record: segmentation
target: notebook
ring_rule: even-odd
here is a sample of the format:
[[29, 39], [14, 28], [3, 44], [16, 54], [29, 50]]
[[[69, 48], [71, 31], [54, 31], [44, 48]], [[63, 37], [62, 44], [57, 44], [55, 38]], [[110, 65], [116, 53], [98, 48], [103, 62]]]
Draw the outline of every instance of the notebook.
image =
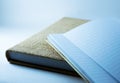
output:
[[72, 29], [77, 26], [85, 23], [89, 21], [88, 20], [82, 19], [73, 18], [67, 17], [65, 17], [61, 19], [50, 26], [41, 31], [37, 33], [31, 37], [12, 47], [6, 50], [6, 56], [9, 62], [22, 65], [38, 68], [43, 69], [54, 71], [60, 72], [63, 73], [72, 74], [76, 74], [75, 72], [66, 62], [54, 49], [50, 47], [48, 43], [45, 41], [47, 37], [48, 34], [53, 33], [63, 33]]
[[50, 45], [69, 63], [74, 69], [78, 74], [84, 78], [86, 82], [95, 83], [120, 83], [120, 25], [119, 20], [115, 19], [99, 19], [87, 23], [77, 27], [74, 29], [67, 32], [63, 34], [53, 34], [49, 35], [47, 40]]

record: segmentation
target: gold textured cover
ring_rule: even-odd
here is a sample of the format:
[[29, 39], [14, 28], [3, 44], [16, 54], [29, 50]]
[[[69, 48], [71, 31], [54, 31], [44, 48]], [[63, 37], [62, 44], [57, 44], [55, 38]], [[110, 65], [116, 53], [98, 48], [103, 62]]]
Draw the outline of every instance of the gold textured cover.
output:
[[46, 58], [53, 59], [58, 61], [61, 60], [59, 61], [64, 61], [63, 57], [62, 59], [61, 56], [50, 46], [49, 45], [45, 40], [47, 39], [47, 35], [50, 34], [55, 33], [59, 34], [57, 33], [63, 33], [72, 29], [78, 26], [79, 25], [80, 25], [87, 22], [88, 20], [79, 19], [73, 18], [65, 17], [63, 18], [57, 22], [41, 31], [38, 33], [29, 38], [15, 46], [11, 48], [6, 51], [6, 55], [9, 61], [10, 61], [9, 58], [10, 58], [9, 53], [10, 52], [12, 51], [13, 52], [21, 53], [30, 54], [34, 56], [44, 57]]

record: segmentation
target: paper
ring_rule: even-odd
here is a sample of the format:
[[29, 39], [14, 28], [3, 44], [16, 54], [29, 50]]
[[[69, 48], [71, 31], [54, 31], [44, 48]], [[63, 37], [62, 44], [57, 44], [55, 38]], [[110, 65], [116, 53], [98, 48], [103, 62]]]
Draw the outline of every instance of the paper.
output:
[[102, 19], [100, 20], [96, 20], [82, 25], [64, 34], [60, 35], [50, 35], [48, 38], [49, 42], [50, 42], [54, 45], [55, 49], [59, 50], [62, 54], [62, 56], [80, 75], [83, 75], [83, 78], [87, 78], [89, 80], [87, 81], [98, 83], [104, 82], [105, 83], [116, 83], [120, 82], [120, 55], [120, 24], [118, 21], [109, 19]]

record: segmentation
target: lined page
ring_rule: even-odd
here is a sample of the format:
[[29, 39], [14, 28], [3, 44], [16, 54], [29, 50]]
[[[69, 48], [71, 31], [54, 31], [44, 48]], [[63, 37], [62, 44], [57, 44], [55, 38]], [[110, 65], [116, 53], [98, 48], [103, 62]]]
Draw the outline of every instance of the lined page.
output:
[[77, 47], [63, 36], [64, 35], [56, 34], [58, 35], [54, 34], [56, 35], [49, 35], [48, 39], [49, 41], [53, 46], [53, 48], [55, 48], [61, 55], [74, 69], [74, 71], [75, 69], [77, 73], [84, 78], [87, 83], [89, 82], [92, 83], [103, 83], [101, 82], [108, 83], [118, 83], [118, 81], [111, 76], [105, 71], [95, 62], [80, 49]]
[[120, 83], [120, 64], [119, 66], [120, 62], [120, 25], [117, 21], [113, 20], [109, 20], [111, 19], [107, 20], [98, 20], [91, 22], [88, 23], [78, 27], [64, 34], [65, 37], [69, 40], [75, 45], [79, 48], [85, 53], [92, 59], [107, 72], [115, 79], [117, 79]]

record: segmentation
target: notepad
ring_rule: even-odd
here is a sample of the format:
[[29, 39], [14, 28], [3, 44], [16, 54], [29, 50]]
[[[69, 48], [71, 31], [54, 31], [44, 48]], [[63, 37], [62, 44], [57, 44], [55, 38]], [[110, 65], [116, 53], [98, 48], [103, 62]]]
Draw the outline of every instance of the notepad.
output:
[[48, 41], [56, 51], [61, 54], [62, 57], [74, 68], [78, 74], [84, 78], [87, 82], [94, 83], [119, 83], [120, 81], [120, 24], [118, 20], [112, 19], [98, 19], [87, 23], [77, 27], [74, 29], [63, 34], [52, 34], [48, 36]]

